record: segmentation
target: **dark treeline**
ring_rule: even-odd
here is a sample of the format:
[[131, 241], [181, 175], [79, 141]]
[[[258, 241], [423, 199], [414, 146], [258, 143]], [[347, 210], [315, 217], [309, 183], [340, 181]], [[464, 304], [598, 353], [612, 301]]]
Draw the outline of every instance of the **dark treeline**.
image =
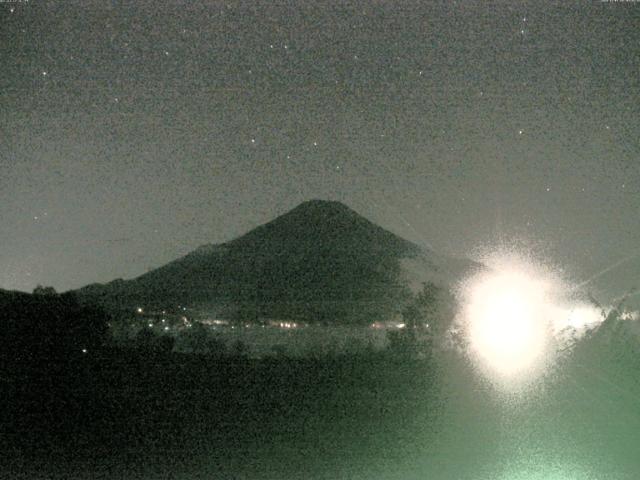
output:
[[[172, 351], [169, 338], [144, 330], [128, 345], [115, 346], [108, 333], [111, 320], [101, 309], [79, 304], [74, 294], [59, 294], [47, 289], [38, 289], [32, 294], [1, 292], [0, 336], [2, 344], [0, 379], [3, 394], [0, 400], [0, 448], [5, 454], [0, 464], [0, 473], [6, 472], [13, 478], [55, 477], [54, 471], [64, 472], [61, 477], [73, 479], [72, 468], [79, 468], [78, 478], [86, 478], [86, 472], [98, 464], [115, 466], [151, 479], [148, 468], [177, 469], [175, 462], [186, 464], [205, 457], [213, 463], [207, 467], [210, 474], [225, 477], [244, 458], [262, 458], [274, 444], [294, 450], [311, 448], [316, 435], [327, 435], [326, 445], [335, 454], [359, 444], [384, 452], [396, 434], [390, 429], [383, 442], [372, 434], [379, 425], [374, 419], [384, 415], [390, 428], [401, 423], [399, 417], [416, 414], [411, 398], [425, 395], [433, 379], [433, 371], [423, 362], [413, 362], [398, 351], [376, 352], [359, 348], [357, 353], [295, 358], [276, 352], [265, 359], [250, 359], [240, 346], [205, 348], [190, 355]], [[203, 336], [198, 327], [189, 335]], [[323, 431], [327, 423], [333, 426], [331, 431]]]
[[[518, 441], [524, 430], [504, 433], [497, 420], [504, 415], [485, 380], [470, 369], [464, 358], [452, 351], [426, 356], [415, 356], [416, 348], [430, 348], [429, 342], [419, 346], [420, 330], [433, 323], [433, 304], [441, 293], [426, 284], [402, 313], [408, 327], [391, 336], [388, 349], [380, 351], [359, 348], [349, 352], [293, 358], [280, 351], [261, 359], [251, 359], [242, 348], [211, 345], [211, 339], [200, 327], [189, 329], [194, 353], [177, 353], [163, 336], [144, 330], [128, 345], [115, 346], [108, 333], [110, 319], [99, 309], [80, 305], [74, 296], [39, 288], [35, 294], [0, 292], [2, 348], [0, 371], [0, 478], [115, 478], [249, 478], [253, 479], [342, 478], [427, 478], [424, 472], [439, 468], [470, 472], [467, 476], [443, 475], [428, 478], [476, 478], [474, 458], [459, 461], [459, 448], [475, 451], [503, 447], [500, 438]], [[560, 421], [569, 437], [587, 443], [597, 441], [582, 426], [596, 421], [599, 436], [616, 446], [623, 469], [637, 472], [635, 449], [638, 381], [635, 375], [639, 365], [636, 336], [631, 334], [632, 324], [613, 311], [599, 328], [584, 337], [558, 364], [556, 374], [548, 376], [544, 399], [523, 413], [522, 426], [533, 419], [541, 425], [535, 434], [554, 436]], [[445, 457], [428, 457], [441, 439], [450, 437], [439, 448], [452, 448]], [[622, 413], [614, 417], [612, 405]]]
[[0, 332], [1, 354], [3, 363], [45, 367], [54, 359], [58, 360], [77, 356], [102, 347], [107, 339], [109, 317], [100, 308], [80, 305], [74, 293], [57, 294], [52, 288], [37, 287], [32, 294], [17, 292], [0, 292]]

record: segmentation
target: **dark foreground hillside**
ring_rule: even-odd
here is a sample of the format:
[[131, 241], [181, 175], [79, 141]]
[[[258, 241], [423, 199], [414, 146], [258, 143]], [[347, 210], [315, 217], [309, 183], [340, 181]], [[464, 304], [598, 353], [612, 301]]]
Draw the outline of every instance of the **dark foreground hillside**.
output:
[[454, 349], [435, 348], [424, 357], [409, 355], [411, 343], [395, 342], [389, 351], [359, 350], [359, 354], [287, 358], [284, 352], [274, 352], [274, 357], [254, 360], [238, 354], [180, 354], [142, 342], [127, 349], [105, 348], [104, 328], [108, 319], [100, 310], [81, 306], [73, 296], [6, 294], [0, 296], [3, 308], [0, 318], [0, 479], [253, 479], [450, 480], [520, 480], [558, 478], [635, 480], [640, 469], [640, 397], [638, 337], [631, 322], [612, 316], [555, 361], [547, 373], [523, 391], [500, 390]]
[[0, 390], [0, 478], [326, 478], [337, 478], [352, 470], [365, 471], [374, 459], [390, 466], [416, 448], [414, 426], [430, 425], [437, 414], [433, 366], [398, 353], [368, 351], [355, 355], [327, 355], [295, 360], [280, 352], [273, 358], [251, 360], [240, 354], [177, 354], [162, 343], [135, 342], [126, 348], [108, 347], [107, 327], [111, 319], [99, 309], [80, 304], [75, 295], [43, 291], [33, 295], [4, 291], [0, 296]]
[[32, 370], [1, 371], [3, 392], [0, 408], [2, 427], [3, 472], [11, 478], [347, 478], [354, 473], [398, 467], [419, 450], [418, 433], [427, 425], [434, 427], [438, 410], [431, 366], [384, 354], [301, 360], [283, 358], [251, 361], [241, 357], [219, 358], [170, 354], [142, 356], [133, 351], [109, 350]]

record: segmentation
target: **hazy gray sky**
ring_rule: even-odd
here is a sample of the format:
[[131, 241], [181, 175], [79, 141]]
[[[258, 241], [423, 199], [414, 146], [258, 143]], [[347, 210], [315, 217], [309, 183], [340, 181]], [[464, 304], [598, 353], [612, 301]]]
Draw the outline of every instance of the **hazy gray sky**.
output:
[[[582, 278], [640, 250], [640, 2], [383, 2], [162, 2], [32, 1], [0, 4], [0, 288], [31, 290], [38, 282], [65, 289], [94, 282], [135, 276], [186, 253], [203, 243], [227, 241], [311, 198], [340, 199], [366, 217], [404, 237], [443, 252], [464, 255], [500, 240], [528, 246]], [[631, 260], [600, 280], [615, 290], [629, 286], [640, 271], [640, 259]]]

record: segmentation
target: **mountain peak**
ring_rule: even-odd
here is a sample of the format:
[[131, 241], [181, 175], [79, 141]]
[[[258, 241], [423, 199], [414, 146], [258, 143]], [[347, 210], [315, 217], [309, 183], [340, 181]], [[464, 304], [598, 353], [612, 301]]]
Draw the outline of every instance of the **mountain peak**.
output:
[[425, 252], [416, 245], [376, 225], [341, 202], [315, 199], [303, 202], [291, 210], [235, 239], [222, 244], [207, 244], [185, 256], [128, 282], [106, 285], [101, 288], [85, 288], [83, 293], [98, 301], [128, 306], [141, 304], [159, 306], [195, 304], [207, 305], [221, 315], [238, 315], [247, 308], [260, 316], [278, 318], [300, 318], [352, 322], [370, 322], [377, 318], [387, 318], [399, 309], [407, 297], [408, 286], [405, 262], [419, 262], [409, 273], [426, 270], [435, 274], [436, 268], [432, 255], [423, 259]]
[[315, 217], [320, 217], [322, 218], [338, 216], [354, 218], [362, 218], [359, 214], [344, 204], [338, 201], [313, 199], [301, 203], [291, 210], [285, 213], [282, 217], [293, 216], [302, 216], [311, 219]]
[[330, 200], [316, 199], [312, 199], [303, 202], [293, 209], [292, 211], [300, 209], [305, 210], [311, 209], [334, 210], [347, 211], [354, 212], [344, 204], [338, 201]]
[[332, 248], [370, 248], [378, 250], [384, 249], [403, 254], [416, 251], [416, 246], [409, 242], [376, 225], [341, 202], [313, 199], [302, 203], [271, 221], [224, 245], [237, 247], [241, 245], [272, 252], [288, 250], [292, 252], [310, 247], [328, 250]]

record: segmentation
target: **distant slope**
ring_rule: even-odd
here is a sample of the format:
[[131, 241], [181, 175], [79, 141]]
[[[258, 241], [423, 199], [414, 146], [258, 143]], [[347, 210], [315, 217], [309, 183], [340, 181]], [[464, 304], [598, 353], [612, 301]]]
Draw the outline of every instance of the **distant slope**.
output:
[[103, 285], [90, 285], [77, 291], [84, 299], [112, 307], [132, 307], [138, 304], [165, 307], [176, 305], [210, 305], [223, 315], [293, 317], [313, 320], [366, 321], [392, 315], [408, 297], [410, 289], [426, 279], [446, 284], [476, 265], [469, 261], [457, 261], [428, 252], [374, 224], [339, 202], [314, 200], [303, 203], [294, 209], [232, 241], [218, 245], [205, 245], [181, 258], [132, 280], [119, 280]]

